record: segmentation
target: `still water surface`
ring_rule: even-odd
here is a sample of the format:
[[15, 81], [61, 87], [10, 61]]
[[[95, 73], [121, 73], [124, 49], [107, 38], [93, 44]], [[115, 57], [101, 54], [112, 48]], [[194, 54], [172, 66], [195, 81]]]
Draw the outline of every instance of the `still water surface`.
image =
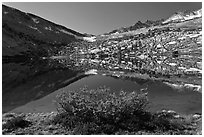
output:
[[201, 93], [197, 92], [190, 91], [190, 90], [181, 92], [166, 85], [161, 82], [148, 80], [141, 82], [141, 81], [116, 78], [99, 74], [95, 75], [84, 75], [83, 71], [66, 68], [55, 67], [59, 64], [50, 64], [46, 60], [38, 64], [32, 64], [8, 63], [3, 64], [3, 113], [8, 112], [47, 112], [56, 111], [56, 95], [63, 91], [74, 90], [78, 90], [86, 85], [88, 89], [95, 89], [99, 87], [105, 87], [109, 88], [111, 92], [119, 93], [122, 89], [127, 92], [138, 91], [146, 88], [148, 93], [148, 98], [150, 102], [150, 111], [157, 111], [163, 109], [169, 109], [174, 110], [180, 113], [188, 114], [195, 113], [202, 113], [202, 100]]

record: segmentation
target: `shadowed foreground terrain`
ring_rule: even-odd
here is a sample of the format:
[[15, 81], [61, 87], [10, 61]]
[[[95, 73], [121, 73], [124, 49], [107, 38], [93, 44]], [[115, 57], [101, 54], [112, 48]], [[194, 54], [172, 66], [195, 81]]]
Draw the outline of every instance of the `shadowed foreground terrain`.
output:
[[147, 107], [149, 102], [145, 93], [138, 94], [134, 92], [128, 94], [121, 91], [119, 95], [112, 94], [108, 89], [104, 89], [88, 90], [85, 88], [78, 91], [72, 91], [64, 92], [59, 95], [57, 101], [59, 105], [58, 112], [44, 113], [25, 113], [19, 114], [11, 113], [7, 113], [3, 115], [3, 134], [35, 134], [40, 135], [47, 134], [45, 135], [60, 134], [81, 134], [85, 135], [90, 134], [166, 134], [164, 135], [173, 134], [201, 134], [201, 128], [202, 122], [201, 115], [196, 114], [192, 115], [178, 115], [175, 111], [169, 110], [163, 110], [159, 112], [153, 113], [148, 111]]

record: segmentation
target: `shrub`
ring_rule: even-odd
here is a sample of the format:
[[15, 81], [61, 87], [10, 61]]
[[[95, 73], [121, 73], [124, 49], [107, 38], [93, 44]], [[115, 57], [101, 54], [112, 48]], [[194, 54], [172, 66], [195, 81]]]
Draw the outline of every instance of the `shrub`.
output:
[[19, 116], [17, 117], [15, 117], [9, 120], [4, 124], [3, 124], [2, 128], [5, 129], [11, 130], [19, 128], [23, 128], [28, 127], [31, 123], [32, 122], [23, 119], [23, 117]]
[[146, 94], [138, 94], [135, 92], [128, 94], [121, 92], [117, 97], [115, 93], [110, 93], [108, 89], [87, 90], [85, 88], [79, 91], [71, 91], [62, 93], [58, 97], [59, 101], [58, 102], [60, 106], [59, 108], [60, 114], [55, 118], [54, 123], [62, 123], [66, 128], [72, 129], [76, 128], [86, 130], [84, 129], [89, 129], [87, 134], [90, 134], [98, 132], [102, 132], [106, 134], [112, 134], [118, 130], [123, 129], [131, 131], [135, 131], [145, 126], [143, 122], [151, 120], [151, 113], [144, 111], [148, 103], [147, 99]]
[[117, 96], [115, 93], [111, 93], [108, 89], [101, 88], [94, 90], [88, 90], [85, 88], [78, 91], [74, 91], [64, 92], [57, 96], [58, 100], [59, 108], [58, 106], [59, 113], [53, 120], [54, 124], [61, 124], [69, 130], [73, 131], [73, 134], [106, 134], [127, 133], [127, 132], [131, 134], [140, 131], [144, 131], [153, 132], [159, 130], [161, 131], [176, 130], [184, 128], [174, 122], [173, 117], [169, 116], [165, 117], [165, 115], [158, 113], [151, 113], [147, 110], [148, 100], [146, 94], [133, 92], [128, 94], [121, 91]]

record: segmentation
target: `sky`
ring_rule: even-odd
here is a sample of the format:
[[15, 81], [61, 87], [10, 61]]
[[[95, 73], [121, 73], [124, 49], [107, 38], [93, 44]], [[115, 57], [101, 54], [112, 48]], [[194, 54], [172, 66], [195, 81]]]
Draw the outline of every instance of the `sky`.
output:
[[201, 2], [116, 2], [118, 3], [112, 2], [75, 2], [77, 3], [71, 2], [26, 2], [4, 2], [3, 4], [11, 7], [16, 8], [22, 11], [32, 13], [39, 16], [58, 24], [62, 25], [68, 28], [72, 29], [81, 33], [87, 33], [96, 35], [105, 33], [121, 27], [125, 27], [130, 26], [134, 24], [138, 21], [144, 22], [147, 20], [157, 20], [162, 18], [166, 19], [177, 11], [192, 10], [197, 10], [203, 7]]

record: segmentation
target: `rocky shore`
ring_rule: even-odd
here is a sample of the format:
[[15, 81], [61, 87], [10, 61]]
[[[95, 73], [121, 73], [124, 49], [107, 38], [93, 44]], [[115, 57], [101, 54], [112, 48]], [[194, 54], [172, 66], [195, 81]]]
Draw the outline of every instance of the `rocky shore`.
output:
[[[48, 113], [18, 113], [20, 114], [14, 113], [7, 113], [3, 114], [2, 119], [2, 134], [5, 135], [66, 135], [64, 134], [69, 135], [78, 134], [74, 131], [70, 131], [64, 128], [62, 125], [58, 124], [54, 124], [52, 121], [54, 118], [58, 113], [59, 112], [52, 112]], [[124, 132], [115, 134], [135, 134], [150, 135], [161, 134], [165, 135], [172, 134], [178, 134], [197, 135], [201, 135], [202, 133], [202, 118], [200, 114], [188, 115], [189, 116], [179, 115], [173, 111], [165, 111], [165, 110], [160, 113], [166, 113], [171, 114], [169, 113], [174, 113], [175, 118], [185, 119], [188, 123], [189, 121], [188, 128], [182, 132], [178, 131], [179, 132], [171, 131], [163, 131], [165, 132], [158, 131], [151, 133], [153, 132], [143, 131], [139, 131], [136, 133], [128, 133]]]

